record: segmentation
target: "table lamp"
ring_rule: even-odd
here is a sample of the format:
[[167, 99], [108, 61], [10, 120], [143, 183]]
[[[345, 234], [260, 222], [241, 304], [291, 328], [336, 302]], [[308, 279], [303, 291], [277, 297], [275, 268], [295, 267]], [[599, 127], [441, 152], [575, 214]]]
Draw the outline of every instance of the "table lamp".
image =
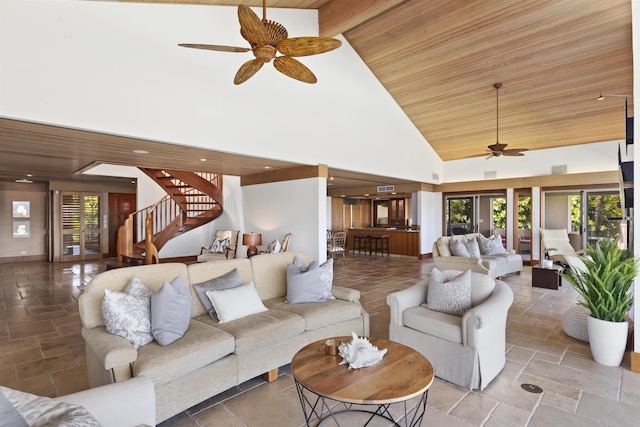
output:
[[261, 237], [261, 233], [247, 233], [243, 234], [243, 245], [248, 246], [247, 255], [248, 258], [258, 254], [257, 245], [262, 245]]

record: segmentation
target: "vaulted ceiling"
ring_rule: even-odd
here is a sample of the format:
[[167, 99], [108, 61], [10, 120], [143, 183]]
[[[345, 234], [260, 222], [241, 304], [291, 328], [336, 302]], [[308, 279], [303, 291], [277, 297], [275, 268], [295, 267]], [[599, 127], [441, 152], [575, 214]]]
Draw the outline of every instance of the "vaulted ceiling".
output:
[[[269, 0], [266, 7], [318, 9], [320, 34], [324, 36], [343, 35], [444, 161], [486, 155], [487, 146], [496, 142], [496, 93], [493, 84], [501, 81], [499, 104], [499, 140], [512, 148], [543, 149], [619, 139], [625, 136], [624, 97], [608, 97], [598, 102], [599, 93], [631, 95], [633, 86], [631, 4], [630, 0], [551, 0], [547, 1], [481, 0], [474, 1], [462, 0]], [[262, 0], [132, 0], [137, 2], [262, 6]], [[256, 163], [242, 173], [256, 171], [264, 166]], [[633, 115], [633, 98], [628, 98], [629, 116]]]

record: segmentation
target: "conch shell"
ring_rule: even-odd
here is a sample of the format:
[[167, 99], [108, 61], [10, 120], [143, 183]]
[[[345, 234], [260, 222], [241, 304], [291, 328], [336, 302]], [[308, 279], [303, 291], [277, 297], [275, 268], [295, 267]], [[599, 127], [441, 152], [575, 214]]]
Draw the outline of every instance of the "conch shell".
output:
[[372, 366], [380, 362], [387, 351], [387, 349], [380, 350], [375, 346], [374, 346], [365, 338], [359, 338], [355, 332], [352, 332], [353, 339], [349, 342], [342, 343], [338, 347], [338, 353], [343, 359], [339, 364], [344, 364], [348, 363], [350, 369], [355, 369]]

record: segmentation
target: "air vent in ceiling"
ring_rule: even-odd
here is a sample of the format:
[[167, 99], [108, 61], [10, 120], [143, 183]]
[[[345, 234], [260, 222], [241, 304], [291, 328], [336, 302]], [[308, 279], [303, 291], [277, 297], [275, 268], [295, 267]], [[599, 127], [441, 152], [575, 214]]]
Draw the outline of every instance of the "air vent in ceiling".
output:
[[394, 185], [388, 185], [384, 186], [378, 186], [377, 188], [377, 192], [391, 192], [395, 191], [395, 189]]

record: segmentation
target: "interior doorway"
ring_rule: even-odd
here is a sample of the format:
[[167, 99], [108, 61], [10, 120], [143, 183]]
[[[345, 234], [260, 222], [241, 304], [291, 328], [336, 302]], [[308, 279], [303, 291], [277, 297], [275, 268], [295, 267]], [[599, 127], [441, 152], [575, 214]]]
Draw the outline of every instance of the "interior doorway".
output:
[[132, 193], [109, 193], [109, 257], [117, 257], [117, 248], [118, 230], [124, 223], [128, 216], [136, 211], [136, 194]]

